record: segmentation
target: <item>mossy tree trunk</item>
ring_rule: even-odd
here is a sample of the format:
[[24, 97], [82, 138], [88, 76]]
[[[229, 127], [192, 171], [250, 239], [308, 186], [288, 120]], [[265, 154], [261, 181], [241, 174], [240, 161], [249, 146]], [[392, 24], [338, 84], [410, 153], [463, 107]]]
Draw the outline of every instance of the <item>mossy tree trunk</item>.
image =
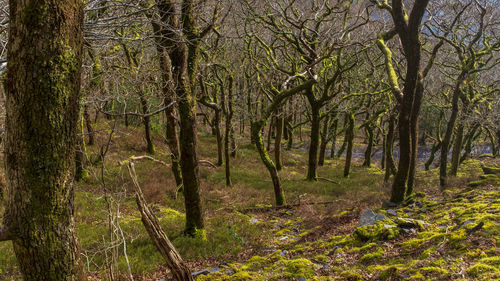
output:
[[11, 235], [14, 251], [24, 280], [85, 280], [74, 227], [74, 204], [73, 178], [80, 100], [80, 83], [83, 37], [83, 2], [78, 0], [46, 1], [21, 1], [11, 0], [9, 4], [10, 9], [8, 55], [8, 68], [5, 86], [6, 92], [6, 132], [5, 155], [7, 186], [6, 191], [6, 206], [4, 222]]
[[450, 175], [457, 177], [458, 167], [460, 163], [460, 158], [463, 145], [464, 133], [464, 125], [465, 124], [461, 123], [457, 126], [456, 132], [452, 153], [451, 164]]

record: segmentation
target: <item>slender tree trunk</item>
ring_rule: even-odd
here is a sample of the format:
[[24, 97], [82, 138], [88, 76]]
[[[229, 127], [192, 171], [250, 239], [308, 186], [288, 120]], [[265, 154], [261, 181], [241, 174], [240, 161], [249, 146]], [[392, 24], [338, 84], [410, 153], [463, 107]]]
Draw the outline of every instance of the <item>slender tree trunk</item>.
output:
[[[347, 144], [347, 139], [348, 138], [344, 137], [343, 142], [340, 148], [337, 153], [337, 158], [340, 158], [344, 152], [346, 148]], [[348, 114], [345, 114], [344, 119], [344, 124], [343, 128], [347, 128], [347, 127], [349, 124], [349, 118]]]
[[458, 115], [459, 107], [458, 108], [459, 99], [461, 92], [461, 88], [468, 76], [467, 72], [462, 71], [459, 76], [456, 82], [453, 94], [452, 101], [452, 110], [449, 121], [448, 121], [445, 134], [441, 145], [440, 166], [440, 184], [441, 188], [445, 188], [447, 183], [447, 168], [449, 147], [451, 142], [453, 132]]
[[[232, 106], [233, 92], [233, 78], [231, 75], [229, 78], [229, 86], [227, 98], [226, 122], [225, 127], [224, 145], [225, 167], [226, 182], [226, 186], [230, 186], [232, 185], [231, 181], [230, 170], [230, 136], [232, 128], [232, 124], [233, 110]], [[225, 100], [225, 97], [222, 98]], [[222, 106], [225, 107], [225, 105]]]
[[370, 167], [371, 165], [372, 156], [372, 152], [374, 140], [374, 128], [369, 125], [368, 125], [366, 129], [366, 130], [368, 137], [367, 143], [367, 147], [364, 154], [364, 161], [362, 165], [362, 166], [366, 167]]
[[309, 153], [308, 166], [308, 170], [306, 179], [310, 181], [316, 181], [317, 179], [318, 150], [319, 143], [320, 127], [320, 107], [315, 105], [316, 104], [311, 104], [312, 114], [311, 128], [310, 139]]
[[329, 127], [329, 122], [330, 120], [329, 116], [326, 116], [324, 121], [323, 128], [321, 135], [321, 141], [319, 153], [319, 157], [318, 164], [319, 166], [323, 166], [324, 164], [325, 155], [329, 137], [328, 131]]
[[330, 157], [331, 159], [335, 158], [335, 148], [336, 144], [337, 134], [338, 118], [336, 118], [333, 123], [331, 131], [332, 137], [332, 141], [330, 153]]
[[399, 161], [396, 175], [395, 175], [393, 184], [392, 189], [390, 202], [399, 203], [403, 201], [405, 197], [406, 189], [406, 185], [410, 166], [411, 156], [411, 145], [410, 132], [411, 128], [410, 123], [411, 103], [403, 102], [401, 110], [399, 116], [399, 151]]
[[[151, 129], [151, 123], [150, 116], [144, 116], [146, 117], [142, 117], [145, 131], [145, 136], [147, 147], [147, 151], [150, 155], [155, 153], [155, 148], [152, 140]], [[147, 100], [142, 92], [141, 94], [140, 92], [139, 96], [141, 104], [141, 108], [144, 115], [148, 114], [149, 112]]]
[[437, 142], [433, 144], [428, 160], [425, 162], [424, 167], [427, 172], [430, 168], [430, 167], [434, 161], [436, 153], [440, 148], [441, 146], [441, 141], [438, 140]]
[[84, 110], [83, 115], [86, 126], [88, 136], [88, 140], [87, 144], [89, 145], [93, 145], [94, 143], [94, 132], [92, 126], [91, 120], [90, 119], [90, 115], [88, 111], [88, 106], [86, 105], [84, 105]]
[[284, 118], [282, 117], [280, 112], [278, 112], [276, 119], [276, 133], [275, 142], [274, 153], [277, 171], [281, 171], [282, 169], [281, 150], [281, 146], [282, 136], [284, 124]]
[[269, 125], [267, 137], [267, 148], [266, 146], [267, 151], [270, 151], [271, 141], [273, 133], [275, 121], [275, 118], [271, 118], [271, 121]]
[[8, 52], [8, 67], [5, 85], [6, 124], [5, 157], [7, 186], [5, 191], [6, 205], [4, 219], [5, 227], [10, 231], [13, 248], [24, 280], [85, 280], [85, 278], [74, 227], [74, 192], [73, 185], [78, 122], [80, 106], [80, 84], [83, 36], [83, 2], [75, 0], [66, 0], [55, 3], [47, 1], [23, 1], [11, 0], [9, 4], [10, 10]]
[[465, 138], [465, 145], [464, 152], [460, 159], [460, 163], [461, 163], [467, 159], [470, 155], [472, 148], [472, 144], [474, 140], [476, 135], [476, 131], [479, 129], [480, 125], [478, 122], [476, 125], [475, 123], [467, 134]]
[[385, 175], [384, 180], [386, 183], [389, 179], [391, 175], [395, 175], [396, 173], [396, 167], [393, 155], [394, 155], [394, 149], [395, 127], [395, 122], [396, 124], [395, 114], [391, 113], [391, 114], [388, 121], [388, 132], [386, 137], [385, 148], [385, 152], [384, 156], [386, 160], [385, 161]]
[[217, 156], [218, 154], [217, 166], [222, 166], [223, 162], [223, 142], [220, 127], [220, 120], [221, 110], [215, 110], [215, 117], [213, 121], [213, 132], [215, 132], [216, 139], [217, 143]]
[[344, 170], [344, 177], [348, 177], [350, 173], [350, 170], [352, 158], [353, 148], [354, 136], [354, 132], [355, 120], [353, 115], [349, 113], [348, 120], [348, 127], [346, 131], [345, 137], [347, 142], [347, 150], [345, 163]]
[[418, 118], [420, 111], [423, 94], [424, 87], [422, 79], [423, 79], [419, 73], [415, 91], [415, 95], [412, 107], [411, 118], [410, 123], [411, 129], [410, 133], [411, 143], [411, 155], [406, 192], [406, 196], [410, 196], [413, 192], [414, 187], [415, 183], [416, 172], [418, 159]]

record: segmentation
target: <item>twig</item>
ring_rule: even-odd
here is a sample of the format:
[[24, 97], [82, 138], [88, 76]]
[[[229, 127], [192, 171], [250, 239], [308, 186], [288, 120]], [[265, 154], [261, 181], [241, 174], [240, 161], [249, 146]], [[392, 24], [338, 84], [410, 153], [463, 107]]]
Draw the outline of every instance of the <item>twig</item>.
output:
[[333, 180], [327, 178], [319, 177], [316, 179], [320, 180], [336, 184], [340, 184], [339, 183]]
[[217, 166], [211, 162], [207, 160], [198, 160], [198, 163], [201, 165], [207, 165], [212, 167], [213, 168], [217, 168]]

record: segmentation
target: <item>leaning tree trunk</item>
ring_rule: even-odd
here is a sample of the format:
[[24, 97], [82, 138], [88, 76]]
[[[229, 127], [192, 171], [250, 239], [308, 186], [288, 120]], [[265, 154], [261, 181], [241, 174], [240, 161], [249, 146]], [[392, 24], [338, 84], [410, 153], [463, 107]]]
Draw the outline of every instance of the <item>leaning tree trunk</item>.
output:
[[276, 206], [281, 206], [285, 204], [285, 199], [284, 194], [275, 164], [272, 161], [264, 145], [262, 136], [261, 131], [265, 125], [265, 121], [260, 120], [251, 123], [251, 137], [256, 147], [263, 162], [267, 169], [270, 174], [272, 180], [275, 196]]
[[5, 86], [6, 92], [6, 128], [5, 159], [7, 184], [6, 193], [5, 226], [9, 231], [17, 261], [24, 280], [85, 280], [74, 227], [74, 197], [73, 180], [75, 149], [77, 142], [77, 124], [80, 106], [80, 83], [83, 37], [83, 2], [79, 0], [43, 1], [26, 1], [10, 0], [10, 11], [8, 51], [8, 67]]

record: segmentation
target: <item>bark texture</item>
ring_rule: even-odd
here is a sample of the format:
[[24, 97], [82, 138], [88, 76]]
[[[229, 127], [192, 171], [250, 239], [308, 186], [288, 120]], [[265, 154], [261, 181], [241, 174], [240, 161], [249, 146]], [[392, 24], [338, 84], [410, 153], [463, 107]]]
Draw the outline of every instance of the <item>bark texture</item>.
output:
[[74, 202], [73, 180], [75, 148], [77, 143], [77, 124], [79, 113], [81, 64], [83, 36], [83, 2], [76, 0], [50, 1], [25, 1], [11, 0], [9, 4], [10, 12], [8, 54], [8, 69], [6, 83], [6, 127], [7, 135], [5, 148], [6, 170], [7, 178], [5, 224], [11, 234], [14, 249], [24, 280], [85, 280], [74, 229]]

